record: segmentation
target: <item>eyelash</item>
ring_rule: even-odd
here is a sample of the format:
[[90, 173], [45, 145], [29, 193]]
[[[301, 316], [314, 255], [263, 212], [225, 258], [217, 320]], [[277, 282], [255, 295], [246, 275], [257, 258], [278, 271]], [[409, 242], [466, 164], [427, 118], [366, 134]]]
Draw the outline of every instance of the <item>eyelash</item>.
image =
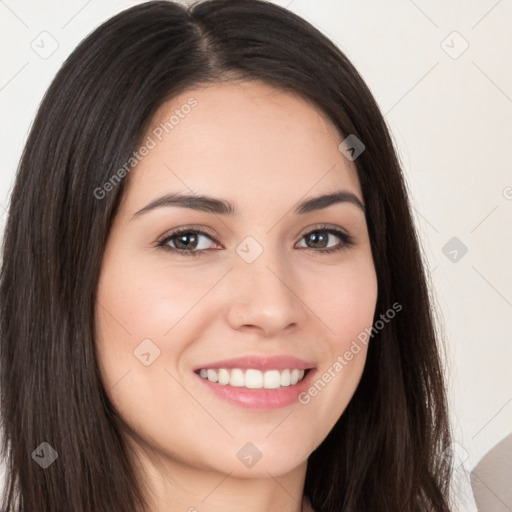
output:
[[[171, 247], [167, 245], [168, 242], [179, 235], [184, 233], [189, 234], [200, 234], [206, 236], [216, 243], [220, 245], [212, 235], [201, 229], [196, 229], [184, 227], [176, 230], [157, 243], [157, 247], [158, 247], [166, 251], [176, 253], [185, 256], [192, 256], [196, 257], [201, 255], [210, 249], [194, 250], [188, 251]], [[306, 248], [304, 249], [323, 254], [329, 254], [343, 250], [345, 250], [354, 245], [354, 240], [350, 235], [341, 230], [324, 225], [322, 225], [304, 234], [301, 239], [313, 233], [322, 232], [333, 234], [341, 239], [343, 243], [340, 245], [326, 249], [321, 249], [317, 250], [312, 248]]]

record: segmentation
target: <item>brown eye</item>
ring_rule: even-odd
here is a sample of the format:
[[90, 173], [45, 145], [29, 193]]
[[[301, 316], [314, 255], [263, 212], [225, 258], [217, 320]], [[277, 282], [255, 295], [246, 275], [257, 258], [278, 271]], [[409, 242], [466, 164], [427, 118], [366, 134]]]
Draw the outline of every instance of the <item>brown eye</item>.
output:
[[215, 242], [209, 234], [202, 230], [186, 228], [182, 228], [173, 232], [158, 243], [158, 247], [161, 247], [165, 250], [178, 253], [187, 256], [198, 256], [208, 249], [208, 242], [201, 241], [201, 238], [209, 239]]
[[[309, 232], [303, 236], [303, 239], [309, 240], [306, 247], [308, 249], [316, 250], [316, 252], [324, 253], [330, 253], [350, 247], [353, 243], [352, 237], [346, 233], [337, 229], [324, 227], [326, 228], [318, 228]], [[334, 246], [328, 247], [328, 245], [333, 238], [339, 238], [341, 242]]]

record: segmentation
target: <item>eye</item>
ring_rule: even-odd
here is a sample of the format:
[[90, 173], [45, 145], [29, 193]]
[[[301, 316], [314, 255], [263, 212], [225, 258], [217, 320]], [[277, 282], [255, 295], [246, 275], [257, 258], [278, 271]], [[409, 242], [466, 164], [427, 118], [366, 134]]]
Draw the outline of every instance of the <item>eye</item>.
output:
[[[157, 246], [165, 250], [187, 256], [197, 256], [203, 253], [208, 247], [208, 243], [199, 243], [200, 238], [203, 237], [208, 238], [216, 242], [212, 236], [204, 230], [188, 228], [180, 228], [174, 231], [168, 236], [159, 242]], [[172, 242], [172, 246], [168, 245]]]
[[[354, 244], [353, 238], [347, 233], [338, 228], [330, 227], [324, 225], [317, 228], [304, 234], [303, 238], [308, 239], [313, 245], [313, 247], [307, 246], [306, 248], [322, 254], [328, 254], [348, 248]], [[324, 248], [329, 242], [332, 237], [338, 237], [342, 242], [328, 248]]]
[[[212, 235], [201, 229], [187, 227], [183, 227], [172, 232], [156, 245], [164, 250], [186, 256], [197, 256], [201, 255], [209, 249], [207, 241], [202, 243], [199, 241], [203, 237], [219, 244]], [[346, 249], [355, 244], [352, 237], [340, 229], [323, 225], [308, 232], [301, 237], [308, 240], [314, 245], [304, 247], [316, 253], [327, 254]], [[331, 247], [326, 247], [333, 237], [341, 239], [341, 243]]]

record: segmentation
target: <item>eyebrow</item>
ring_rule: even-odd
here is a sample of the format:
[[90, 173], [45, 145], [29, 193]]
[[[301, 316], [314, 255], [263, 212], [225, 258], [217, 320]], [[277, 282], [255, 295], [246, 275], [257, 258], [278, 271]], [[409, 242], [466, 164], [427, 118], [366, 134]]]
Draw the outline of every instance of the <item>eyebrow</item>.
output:
[[[239, 213], [234, 205], [229, 201], [204, 195], [195, 195], [175, 193], [170, 193], [156, 199], [132, 215], [132, 218], [139, 216], [160, 207], [177, 207], [190, 209], [222, 215], [239, 215]], [[294, 214], [303, 214], [319, 210], [324, 209], [334, 204], [343, 203], [348, 203], [356, 206], [365, 213], [365, 208], [363, 204], [356, 195], [351, 192], [345, 190], [342, 190], [331, 193], [322, 195], [308, 199], [295, 206]]]

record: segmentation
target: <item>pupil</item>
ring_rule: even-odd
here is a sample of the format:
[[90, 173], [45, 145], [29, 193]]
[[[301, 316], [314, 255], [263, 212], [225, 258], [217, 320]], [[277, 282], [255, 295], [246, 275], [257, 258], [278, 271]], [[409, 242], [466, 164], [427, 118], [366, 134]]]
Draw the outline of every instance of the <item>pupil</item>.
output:
[[[197, 237], [196, 235], [191, 233], [186, 233], [188, 234], [183, 234], [178, 237], [178, 248], [188, 248], [192, 245], [193, 246], [195, 241], [196, 243], [197, 241], [198, 240], [194, 240], [190, 243], [184, 242], [187, 238], [191, 238], [194, 239]], [[184, 247], [179, 247], [179, 244], [183, 244]]]
[[311, 241], [311, 238], [315, 244], [315, 240], [318, 242], [319, 239], [324, 238], [324, 242], [326, 242], [326, 235], [324, 234], [313, 233], [309, 235]]

